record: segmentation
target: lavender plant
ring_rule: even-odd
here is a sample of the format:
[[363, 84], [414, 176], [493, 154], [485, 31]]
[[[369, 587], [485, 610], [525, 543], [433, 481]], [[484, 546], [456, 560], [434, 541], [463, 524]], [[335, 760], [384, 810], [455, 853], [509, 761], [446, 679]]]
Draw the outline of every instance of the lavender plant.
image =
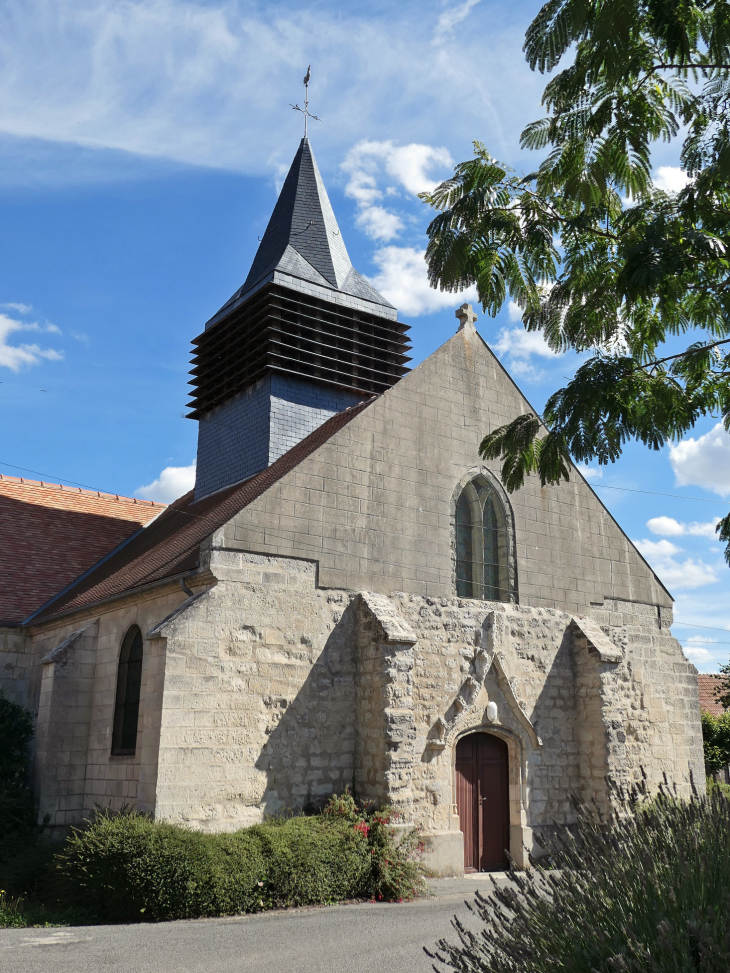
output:
[[540, 839], [554, 868], [533, 867], [529, 872], [513, 872], [513, 887], [495, 887], [489, 895], [478, 894], [471, 910], [482, 923], [477, 933], [455, 918], [456, 942], [440, 940], [434, 953], [428, 952], [438, 973], [445, 969], [466, 973], [662, 973], [725, 973], [730, 967], [730, 800], [717, 788], [708, 795], [682, 802], [666, 790], [650, 801], [642, 794], [623, 795], [616, 812], [606, 821], [595, 807], [574, 801], [577, 823]]

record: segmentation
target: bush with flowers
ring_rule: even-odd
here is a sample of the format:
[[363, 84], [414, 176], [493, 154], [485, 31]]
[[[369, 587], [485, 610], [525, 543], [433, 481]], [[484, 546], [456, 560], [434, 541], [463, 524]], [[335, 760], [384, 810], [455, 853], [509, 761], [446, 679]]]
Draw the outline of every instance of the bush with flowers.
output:
[[278, 818], [232, 833], [209, 834], [162, 822], [128, 808], [120, 812], [98, 811], [83, 828], [74, 829], [60, 848], [55, 848], [30, 889], [17, 873], [11, 890], [13, 909], [0, 910], [0, 926], [32, 921], [32, 913], [50, 909], [55, 914], [68, 910], [70, 921], [103, 922], [155, 921], [254, 912], [272, 908], [331, 903], [354, 899], [397, 901], [413, 898], [424, 888], [423, 869], [418, 860], [419, 838], [415, 832], [399, 833], [393, 810], [359, 807], [349, 792], [331, 799], [321, 813]]
[[425, 889], [424, 872], [421, 860], [425, 845], [417, 829], [401, 830], [397, 827], [399, 815], [394, 809], [387, 806], [379, 809], [367, 804], [357, 804], [348, 788], [344, 794], [330, 799], [323, 812], [323, 816], [351, 821], [354, 829], [366, 839], [368, 847], [368, 867], [363, 881], [362, 895], [376, 901], [408, 901]]

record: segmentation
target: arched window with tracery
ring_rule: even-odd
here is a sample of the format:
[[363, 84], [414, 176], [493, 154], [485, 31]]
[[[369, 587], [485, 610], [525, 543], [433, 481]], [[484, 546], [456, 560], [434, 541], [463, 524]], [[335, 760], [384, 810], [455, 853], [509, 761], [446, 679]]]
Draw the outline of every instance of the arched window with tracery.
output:
[[136, 749], [143, 657], [143, 640], [141, 631], [137, 625], [133, 625], [128, 630], [123, 640], [119, 658], [116, 697], [112, 737], [112, 755], [133, 755]]
[[464, 485], [457, 499], [455, 512], [456, 548], [456, 590], [459, 597], [506, 602], [516, 600], [516, 592], [512, 522], [503, 493], [491, 476], [483, 473], [474, 477]]

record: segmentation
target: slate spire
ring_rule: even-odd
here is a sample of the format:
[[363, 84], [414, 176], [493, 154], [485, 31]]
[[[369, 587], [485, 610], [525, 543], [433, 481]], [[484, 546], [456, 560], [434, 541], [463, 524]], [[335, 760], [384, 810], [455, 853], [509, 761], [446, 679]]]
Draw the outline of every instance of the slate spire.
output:
[[345, 283], [352, 266], [309, 142], [305, 136], [301, 142], [288, 174], [243, 288], [248, 289], [278, 266], [285, 255], [287, 248], [291, 248], [334, 288], [341, 289]]
[[300, 144], [244, 284], [205, 326], [210, 327], [251, 296], [256, 289], [271, 281], [305, 292], [311, 292], [311, 285], [331, 291], [340, 304], [365, 307], [362, 302], [372, 305], [372, 311], [395, 320], [397, 311], [352, 265], [308, 138], [304, 137]]

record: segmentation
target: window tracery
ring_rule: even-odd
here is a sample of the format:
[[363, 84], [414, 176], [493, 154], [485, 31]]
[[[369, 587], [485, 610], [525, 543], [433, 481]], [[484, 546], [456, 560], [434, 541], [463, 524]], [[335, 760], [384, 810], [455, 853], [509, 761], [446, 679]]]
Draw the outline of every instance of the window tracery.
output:
[[456, 590], [459, 597], [506, 602], [515, 600], [514, 572], [511, 565], [513, 546], [511, 520], [500, 492], [491, 478], [483, 473], [474, 477], [465, 484], [456, 502], [455, 516]]

